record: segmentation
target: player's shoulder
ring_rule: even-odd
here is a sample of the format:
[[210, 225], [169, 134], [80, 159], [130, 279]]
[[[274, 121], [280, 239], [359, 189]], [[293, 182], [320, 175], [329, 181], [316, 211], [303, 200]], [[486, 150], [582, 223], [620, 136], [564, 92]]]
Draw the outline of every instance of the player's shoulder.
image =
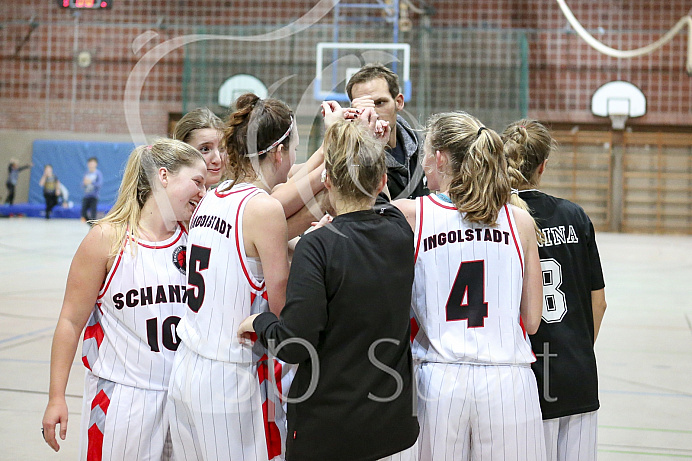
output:
[[533, 227], [533, 218], [529, 212], [515, 205], [509, 204], [509, 207], [511, 211], [515, 221], [519, 227], [525, 226], [529, 226]]
[[588, 216], [582, 206], [578, 204], [567, 199], [562, 198], [558, 197], [553, 197], [557, 208], [561, 209], [563, 212], [572, 214], [581, 217], [588, 217]]
[[108, 244], [109, 245], [115, 243], [114, 241], [117, 237], [118, 232], [119, 228], [116, 224], [109, 222], [98, 222], [90, 229], [85, 239], [88, 238], [93, 241], [96, 241]]
[[567, 199], [555, 196], [538, 191], [522, 191], [519, 196], [524, 199], [532, 210], [533, 214], [537, 214], [539, 219], [548, 216], [556, 216], [563, 219], [579, 222], [591, 221], [584, 209], [578, 204]]
[[244, 225], [250, 225], [255, 229], [259, 231], [263, 229], [270, 232], [280, 228], [285, 229], [287, 225], [283, 207], [278, 200], [265, 193], [257, 193], [249, 198], [243, 213], [243, 219]]
[[258, 192], [250, 197], [246, 206], [246, 210], [253, 210], [253, 212], [263, 215], [273, 215], [280, 212], [283, 216], [283, 207], [280, 201], [268, 194], [263, 192]]

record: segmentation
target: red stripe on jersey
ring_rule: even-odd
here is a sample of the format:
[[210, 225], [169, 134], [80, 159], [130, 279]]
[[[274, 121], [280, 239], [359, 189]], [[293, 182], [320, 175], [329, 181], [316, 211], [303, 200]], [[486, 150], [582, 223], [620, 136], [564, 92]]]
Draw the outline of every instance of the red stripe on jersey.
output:
[[[235, 224], [235, 234], [236, 246], [238, 255], [241, 265], [243, 271], [251, 287], [257, 291], [261, 291], [264, 287], [264, 281], [259, 287], [253, 283], [245, 264], [240, 247], [241, 242], [239, 240], [239, 236], [238, 231], [239, 227], [240, 209], [244, 201], [248, 198], [255, 195], [251, 193], [243, 197], [240, 202], [238, 206], [238, 212], [236, 213]], [[257, 188], [253, 187], [251, 189], [257, 190]], [[249, 190], [248, 188], [243, 190]]]
[[103, 441], [103, 433], [99, 430], [97, 425], [93, 424], [88, 430], [88, 442], [87, 457], [87, 461], [102, 461]]
[[[267, 379], [265, 386], [267, 387], [266, 398], [262, 404], [263, 420], [265, 428], [265, 436], [268, 453], [268, 459], [272, 459], [281, 454], [281, 441], [280, 432], [273, 417], [270, 420], [269, 415], [275, 415], [275, 410], [276, 402], [273, 400], [276, 396], [273, 389], [271, 388], [272, 384], [269, 379], [269, 367], [266, 354], [258, 365], [257, 371], [260, 385]], [[282, 392], [281, 387], [282, 364], [274, 359], [273, 371], [276, 385], [280, 394]]]
[[177, 236], [173, 241], [168, 244], [164, 246], [160, 246], [156, 245], [153, 246], [142, 243], [139, 241], [137, 242], [140, 246], [151, 249], [159, 249], [168, 248], [172, 246], [179, 241], [183, 234], [182, 227], [181, 227], [180, 231]]
[[266, 355], [261, 359], [264, 361], [259, 362], [257, 368], [257, 372], [258, 380], [259, 384], [262, 384], [267, 378], [268, 371], [266, 363]]
[[277, 456], [281, 455], [281, 441], [280, 432], [275, 422], [268, 422], [265, 434], [266, 434], [268, 454], [268, 459], [272, 459]]
[[110, 399], [105, 392], [102, 390], [97, 393], [97, 394], [92, 401], [90, 409], [93, 410], [96, 406], [100, 406], [104, 413], [107, 413], [108, 408], [110, 403]]
[[458, 209], [454, 206], [445, 204], [436, 200], [435, 195], [431, 194], [427, 196], [434, 204], [441, 207], [445, 209], [453, 210], [457, 210]]
[[254, 189], [258, 189], [254, 186], [250, 186], [246, 188], [234, 191], [232, 189], [227, 192], [220, 192], [217, 187], [214, 191], [216, 196], [222, 198], [226, 197], [230, 195], [243, 192]]
[[412, 344], [420, 328], [418, 323], [416, 319], [412, 316], [410, 319], [410, 328], [411, 326], [410, 335], [410, 340]]
[[423, 197], [420, 197], [420, 216], [417, 217], [419, 221], [418, 238], [416, 243], [416, 247], [414, 257], [414, 262], [417, 261], [418, 251], [419, 253], [420, 244], [422, 236], [423, 218]]
[[84, 334], [84, 341], [91, 338], [95, 338], [99, 348], [104, 338], [104, 333], [100, 323], [96, 323], [96, 324], [86, 327]]
[[510, 216], [510, 214], [507, 203], [506, 205], [505, 203], [504, 207], [507, 217], [508, 222], [513, 239], [518, 253], [521, 266], [522, 273], [522, 277], [524, 273], [524, 268], [522, 255], [520, 249], [514, 230]]
[[[100, 299], [105, 295], [114, 276], [119, 266], [122, 259], [125, 248], [124, 242], [122, 247], [117, 260], [113, 267], [111, 268], [111, 272], [109, 277], [107, 281], [102, 288], [97, 298], [98, 301]], [[126, 237], [126, 239], [128, 238], [130, 237]]]
[[527, 333], [525, 327], [523, 323], [523, 320], [520, 315], [519, 321], [522, 332], [525, 339], [527, 338]]
[[184, 223], [182, 222], [178, 222], [178, 224], [182, 230], [183, 233], [187, 235], [188, 233], [188, 231]]
[[93, 371], [91, 367], [88, 362], [88, 360], [86, 356], [82, 356], [82, 361], [85, 367], [91, 371]]
[[282, 363], [274, 358], [274, 368], [275, 380], [278, 392], [278, 394], [283, 394], [282, 389], [282, 376], [283, 372], [282, 367]]

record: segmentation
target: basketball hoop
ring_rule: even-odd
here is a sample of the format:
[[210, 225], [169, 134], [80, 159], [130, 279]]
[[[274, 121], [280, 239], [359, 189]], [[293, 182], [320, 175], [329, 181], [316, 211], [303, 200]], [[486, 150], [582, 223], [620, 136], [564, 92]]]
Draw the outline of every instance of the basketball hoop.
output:
[[611, 119], [612, 124], [612, 128], [615, 130], [624, 130], [626, 122], [628, 118], [628, 114], [611, 114], [613, 113], [609, 114], [609, 118]]
[[597, 116], [608, 117], [611, 119], [613, 130], [624, 130], [626, 122], [629, 118], [639, 117], [645, 115], [646, 111], [646, 98], [639, 88], [629, 82], [621, 81], [613, 81], [605, 84], [598, 88], [592, 97], [591, 106], [592, 113]]

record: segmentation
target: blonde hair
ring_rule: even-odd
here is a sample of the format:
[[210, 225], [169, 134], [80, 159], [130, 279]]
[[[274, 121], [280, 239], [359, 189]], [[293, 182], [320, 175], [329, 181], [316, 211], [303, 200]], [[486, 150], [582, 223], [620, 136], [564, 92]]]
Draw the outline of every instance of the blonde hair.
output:
[[365, 126], [357, 121], [352, 122], [344, 120], [340, 120], [328, 128], [325, 134], [324, 147], [325, 168], [332, 184], [343, 198], [357, 202], [364, 202], [375, 198], [379, 184], [386, 171], [386, 166], [383, 145], [378, 142]]
[[226, 169], [226, 176], [233, 179], [236, 183], [255, 180], [259, 176], [253, 167], [252, 159], [257, 158], [261, 163], [266, 157], [266, 152], [262, 152], [271, 146], [290, 130], [289, 134], [283, 142], [287, 147], [293, 137], [295, 130], [292, 110], [282, 101], [271, 98], [263, 100], [250, 92], [239, 97], [235, 103], [235, 110], [230, 115], [224, 131], [221, 144], [227, 152]]
[[173, 135], [173, 139], [182, 141], [188, 143], [192, 135], [195, 130], [212, 128], [222, 132], [224, 128], [222, 120], [209, 109], [205, 107], [197, 108], [189, 112], [178, 121], [175, 127]]
[[149, 146], [140, 146], [135, 148], [130, 155], [127, 162], [115, 204], [106, 216], [95, 223], [100, 224], [109, 223], [115, 231], [115, 236], [111, 250], [111, 255], [116, 257], [129, 230], [132, 240], [139, 239], [139, 223], [142, 207], [151, 196], [153, 188], [150, 178], [156, 178], [158, 169], [164, 167], [172, 174], [176, 174], [182, 167], [191, 166], [198, 161], [204, 162], [203, 155], [193, 147], [181, 141], [169, 139], [160, 139]]
[[468, 221], [492, 226], [496, 224], [499, 211], [510, 199], [511, 191], [506, 162], [503, 153], [503, 143], [498, 134], [491, 129], [484, 127], [478, 119], [467, 113], [459, 111], [433, 115], [428, 121], [426, 141], [434, 151], [443, 151], [448, 153], [453, 177], [449, 189], [449, 196], [456, 208], [465, 214]]
[[516, 189], [522, 189], [536, 186], [538, 181], [537, 171], [539, 167], [556, 147], [556, 143], [545, 126], [535, 120], [521, 119], [507, 126], [501, 135], [504, 143], [504, 154], [507, 159], [512, 187]]

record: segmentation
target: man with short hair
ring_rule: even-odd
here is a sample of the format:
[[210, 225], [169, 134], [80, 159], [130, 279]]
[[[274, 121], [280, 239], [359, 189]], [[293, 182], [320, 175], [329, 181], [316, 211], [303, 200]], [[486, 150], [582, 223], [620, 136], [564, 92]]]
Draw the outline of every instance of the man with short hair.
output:
[[422, 167], [418, 159], [419, 153], [422, 149], [422, 142], [403, 117], [398, 114], [404, 107], [404, 96], [400, 92], [398, 76], [386, 66], [379, 64], [368, 64], [363, 67], [351, 77], [346, 86], [346, 91], [352, 107], [360, 109], [373, 106], [380, 120], [386, 120], [392, 128], [389, 140], [385, 149], [388, 180], [387, 185], [391, 199], [404, 198], [413, 198], [428, 194]]

